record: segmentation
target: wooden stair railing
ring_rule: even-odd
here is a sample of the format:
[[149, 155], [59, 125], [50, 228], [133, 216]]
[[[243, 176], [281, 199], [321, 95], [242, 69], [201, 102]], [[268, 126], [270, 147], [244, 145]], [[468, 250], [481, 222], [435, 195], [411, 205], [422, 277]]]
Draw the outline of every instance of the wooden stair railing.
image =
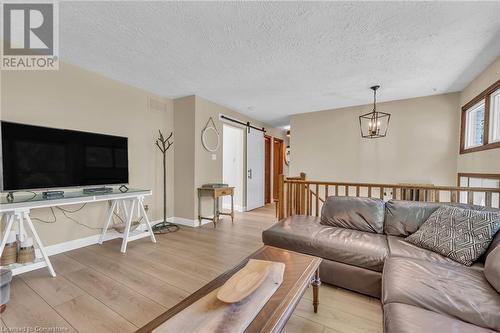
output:
[[306, 180], [305, 174], [301, 172], [301, 176], [286, 178], [280, 174], [280, 183], [278, 191], [278, 200], [276, 208], [278, 219], [293, 215], [302, 215], [319, 216], [322, 207], [327, 197], [332, 195], [339, 196], [370, 197], [386, 200], [392, 199], [431, 202], [447, 202], [475, 204], [498, 208], [500, 204], [500, 188], [479, 188], [425, 185], [413, 184], [385, 184], [365, 183], [333, 182]]
[[[283, 188], [284, 190], [283, 184], [285, 180], [288, 181], [293, 181], [295, 180], [300, 181], [304, 181], [306, 178], [306, 174], [302, 171], [299, 176], [291, 177], [285, 177], [283, 174], [279, 175], [279, 185], [280, 183], [278, 190], [278, 200], [276, 204], [276, 216], [279, 218], [281, 215], [280, 207], [285, 207], [283, 206], [278, 203], [283, 202], [284, 198], [283, 197]], [[301, 197], [297, 197], [297, 200], [303, 200], [303, 198]], [[298, 204], [300, 205], [301, 204], [297, 202], [294, 204]]]

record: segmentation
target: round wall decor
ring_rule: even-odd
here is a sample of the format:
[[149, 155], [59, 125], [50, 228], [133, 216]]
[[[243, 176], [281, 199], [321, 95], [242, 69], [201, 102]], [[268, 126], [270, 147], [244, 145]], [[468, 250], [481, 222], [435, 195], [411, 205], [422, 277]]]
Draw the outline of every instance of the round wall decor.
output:
[[211, 152], [215, 152], [218, 150], [220, 143], [220, 136], [219, 132], [216, 127], [212, 117], [210, 117], [205, 127], [202, 131], [201, 136], [203, 146], [207, 151]]

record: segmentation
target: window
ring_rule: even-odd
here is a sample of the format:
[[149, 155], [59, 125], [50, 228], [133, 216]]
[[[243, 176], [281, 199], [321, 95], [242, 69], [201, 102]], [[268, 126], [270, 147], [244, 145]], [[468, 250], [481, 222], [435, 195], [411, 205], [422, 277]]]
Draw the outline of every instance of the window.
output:
[[490, 101], [490, 105], [489, 128], [489, 142], [493, 143], [496, 142], [500, 142], [500, 88], [491, 94]]
[[466, 111], [466, 137], [465, 148], [475, 147], [483, 145], [484, 131], [484, 119], [485, 103], [483, 100]]
[[460, 151], [461, 154], [488, 149], [500, 148], [500, 80], [499, 80], [468, 103], [462, 107], [462, 115]]

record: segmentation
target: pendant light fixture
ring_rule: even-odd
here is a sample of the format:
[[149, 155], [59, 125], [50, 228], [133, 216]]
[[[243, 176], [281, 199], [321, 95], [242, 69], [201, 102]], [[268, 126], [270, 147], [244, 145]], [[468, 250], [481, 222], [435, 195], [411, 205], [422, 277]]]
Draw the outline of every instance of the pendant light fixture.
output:
[[380, 138], [386, 136], [390, 118], [391, 115], [387, 113], [376, 111], [376, 93], [380, 86], [376, 85], [369, 88], [373, 90], [373, 110], [370, 112], [359, 116], [361, 135], [364, 138]]

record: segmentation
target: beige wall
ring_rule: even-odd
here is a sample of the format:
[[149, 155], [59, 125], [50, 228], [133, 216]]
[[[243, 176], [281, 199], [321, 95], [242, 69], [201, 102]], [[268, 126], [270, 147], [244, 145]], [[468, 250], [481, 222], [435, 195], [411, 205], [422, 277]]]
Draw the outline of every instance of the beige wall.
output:
[[[162, 190], [162, 169], [161, 154], [154, 145], [159, 128], [166, 134], [173, 130], [173, 105], [172, 101], [71, 65], [61, 63], [59, 71], [2, 71], [1, 84], [1, 120], [45, 126], [94, 132], [129, 137], [129, 166], [130, 186], [138, 188], [145, 188], [153, 190], [153, 196], [145, 199], [150, 208], [149, 214], [152, 219], [159, 219], [162, 214], [161, 196]], [[57, 222], [53, 224], [35, 222], [45, 246], [97, 234], [99, 230], [85, 228], [65, 218], [60, 212], [56, 210]], [[106, 210], [106, 203], [90, 204], [79, 212], [70, 216], [94, 228], [103, 226]], [[173, 213], [173, 159], [174, 153], [173, 148], [167, 155], [168, 162], [167, 169], [167, 212], [170, 217]], [[151, 97], [167, 106], [165, 111], [150, 108], [147, 100]], [[52, 218], [47, 209], [35, 210], [32, 216], [47, 219]]]
[[459, 94], [455, 93], [381, 103], [377, 105], [378, 110], [391, 113], [390, 124], [387, 137], [379, 139], [362, 139], [360, 135], [359, 120], [358, 116], [371, 110], [371, 105], [344, 108], [296, 115], [291, 117], [291, 160], [290, 175], [298, 175], [301, 171], [306, 172], [308, 179], [357, 182], [392, 183], [432, 183], [438, 185], [454, 185], [456, 181], [456, 169], [458, 146], [457, 129], [459, 125]]
[[[175, 125], [176, 131], [183, 130], [183, 139], [190, 142], [187, 146], [182, 143], [186, 150], [192, 145], [190, 140], [194, 140], [194, 176], [192, 177], [193, 183], [187, 181], [193, 172], [188, 165], [177, 160], [178, 155], [184, 155], [184, 153], [179, 152], [180, 146], [176, 145], [175, 166], [175, 217], [196, 220], [198, 215], [197, 188], [206, 183], [218, 183], [222, 182], [223, 172], [223, 138], [222, 122], [219, 118], [219, 114], [223, 114], [245, 122], [249, 121], [253, 124], [260, 127], [265, 127], [269, 135], [284, 138], [284, 132], [225, 107], [198, 96], [188, 96], [174, 102]], [[203, 147], [201, 139], [201, 134], [210, 117], [212, 117], [220, 134], [220, 142], [219, 149], [213, 153], [209, 152]], [[207, 198], [202, 199], [202, 211], [204, 216], [212, 216], [212, 201]], [[190, 112], [190, 118], [186, 119], [187, 116], [183, 115], [184, 119], [182, 129], [178, 129], [178, 113], [183, 113]], [[185, 121], [189, 122], [193, 121], [194, 116], [194, 121], [193, 126], [184, 122]], [[215, 160], [212, 159], [212, 153], [216, 156]], [[189, 198], [194, 198], [194, 200], [189, 201]]]
[[[487, 173], [500, 174], [500, 148], [477, 152], [458, 155], [458, 162], [457, 171], [465, 173]], [[464, 105], [491, 85], [500, 79], [500, 57], [496, 57], [498, 58], [480, 75], [469, 84], [460, 94], [460, 106]], [[460, 113], [460, 109], [456, 111]]]
[[175, 142], [174, 165], [175, 165], [174, 190], [175, 195], [174, 200], [174, 208], [175, 216], [185, 218], [192, 219], [194, 210], [195, 198], [193, 191], [195, 180], [195, 153], [194, 149], [195, 145], [194, 129], [195, 125], [195, 96], [188, 96], [174, 100], [174, 116]]
[[[222, 182], [223, 176], [223, 153], [222, 144], [224, 140], [222, 126], [222, 122], [219, 118], [219, 114], [223, 114], [229, 117], [245, 122], [250, 121], [254, 126], [261, 127], [265, 127], [268, 135], [273, 137], [284, 138], [284, 131], [272, 127], [264, 123], [251, 118], [198, 96], [196, 96], [196, 119], [195, 134], [196, 132], [195, 145], [196, 158], [195, 167], [195, 189], [206, 183]], [[201, 140], [201, 133], [207, 122], [210, 117], [214, 119], [216, 126], [220, 133], [221, 143], [219, 148], [216, 153], [216, 160], [212, 160], [212, 153], [206, 150], [203, 146]], [[202, 211], [205, 216], [211, 216], [212, 206], [211, 201], [203, 198], [202, 205]], [[243, 188], [243, 200], [246, 201], [246, 190]], [[196, 205], [195, 210], [195, 216], [197, 216], [198, 207]], [[246, 149], [244, 149], [244, 156], [246, 156]], [[244, 145], [246, 148], [246, 135]], [[246, 163], [244, 167], [246, 171]], [[245, 170], [244, 175], [247, 175]]]
[[459, 142], [461, 107], [500, 78], [500, 56], [465, 88], [462, 92], [382, 103], [378, 105], [380, 111], [392, 113], [388, 136], [382, 139], [369, 140], [360, 138], [358, 115], [371, 111], [371, 105], [360, 106], [309, 113], [291, 116], [291, 142], [292, 160], [289, 174], [296, 175], [303, 170], [310, 179], [362, 182], [413, 183], [432, 183], [438, 185], [456, 185], [456, 172], [489, 173], [500, 174], [500, 149], [495, 149], [459, 155]]

